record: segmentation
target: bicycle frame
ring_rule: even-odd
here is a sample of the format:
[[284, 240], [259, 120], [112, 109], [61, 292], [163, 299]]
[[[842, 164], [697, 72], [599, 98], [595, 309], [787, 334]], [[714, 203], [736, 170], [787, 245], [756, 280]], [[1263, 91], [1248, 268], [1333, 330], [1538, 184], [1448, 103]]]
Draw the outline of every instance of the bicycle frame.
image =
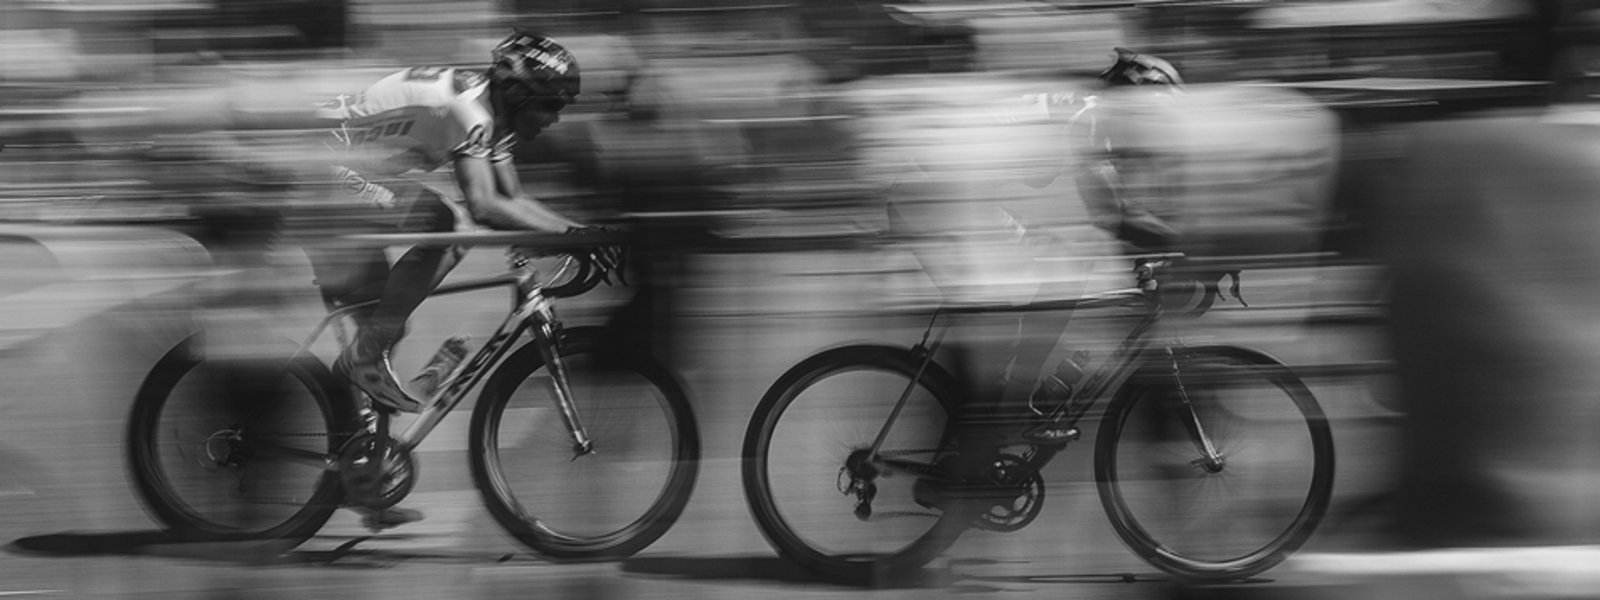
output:
[[[880, 456], [879, 452], [899, 415], [935, 356], [949, 325], [948, 320], [941, 326], [939, 335], [930, 342], [929, 338], [941, 316], [1130, 307], [1140, 308], [1144, 314], [1113, 351], [1110, 358], [1088, 375], [1066, 400], [1044, 412], [1030, 403], [1029, 407], [1037, 416], [1023, 432], [1023, 437], [1052, 428], [1073, 430], [1088, 411], [1118, 383], [1126, 379], [1135, 366], [1144, 362], [1151, 345], [1147, 335], [1165, 312], [1154, 284], [1154, 267], [1145, 275], [1141, 275], [1141, 287], [1114, 290], [1072, 299], [1041, 302], [1013, 307], [990, 306], [942, 308], [936, 312], [922, 340], [910, 350], [920, 361], [917, 370], [877, 435], [863, 462], [922, 474], [928, 465]], [[1207, 468], [1216, 468], [1221, 459], [1192, 412], [1173, 357], [1173, 375], [1180, 393], [1179, 402], [1184, 410], [1184, 423], [1203, 455]], [[1041, 461], [1048, 460], [1063, 444], [1040, 445]]]
[[[397, 448], [408, 451], [419, 445], [427, 436], [506, 355], [523, 333], [530, 333], [552, 375], [557, 403], [568, 431], [573, 437], [575, 454], [580, 457], [593, 451], [592, 441], [575, 410], [564, 366], [559, 357], [558, 340], [560, 324], [555, 315], [552, 299], [544, 294], [536, 272], [524, 262], [507, 271], [440, 286], [429, 297], [449, 295], [505, 287], [512, 288], [511, 310], [482, 347], [460, 365], [441, 387], [422, 403], [424, 408], [403, 432], [388, 438]], [[378, 302], [374, 300], [330, 310], [291, 356], [291, 361], [306, 353], [330, 326], [349, 314]], [[571, 266], [569, 261], [558, 270], [557, 277]], [[380, 417], [380, 427], [386, 427], [386, 419]], [[346, 337], [341, 330], [341, 342]]]

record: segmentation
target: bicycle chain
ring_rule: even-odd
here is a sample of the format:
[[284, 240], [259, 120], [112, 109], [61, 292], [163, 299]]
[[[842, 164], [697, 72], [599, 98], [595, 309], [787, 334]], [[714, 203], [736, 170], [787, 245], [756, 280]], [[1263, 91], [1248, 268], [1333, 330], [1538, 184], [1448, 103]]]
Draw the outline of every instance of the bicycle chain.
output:
[[925, 519], [931, 516], [937, 516], [938, 513], [930, 511], [925, 512], [903, 511], [892, 511], [881, 513], [873, 513], [872, 520], [898, 518], [918, 518]]
[[254, 436], [265, 439], [280, 438], [302, 438], [321, 437], [344, 436], [355, 436], [366, 431], [353, 431], [351, 432], [306, 433], [286, 433], [258, 434]]

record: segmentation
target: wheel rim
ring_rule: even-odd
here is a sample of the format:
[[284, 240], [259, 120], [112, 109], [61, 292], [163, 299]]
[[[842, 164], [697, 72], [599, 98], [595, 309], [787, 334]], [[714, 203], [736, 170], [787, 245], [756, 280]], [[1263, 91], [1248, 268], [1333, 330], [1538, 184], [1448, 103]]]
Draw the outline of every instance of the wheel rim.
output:
[[493, 493], [520, 524], [521, 534], [538, 537], [543, 545], [575, 551], [593, 551], [632, 540], [640, 530], [658, 524], [671, 505], [668, 497], [681, 485], [682, 469], [675, 469], [683, 441], [672, 421], [676, 415], [654, 381], [632, 370], [601, 367], [592, 353], [563, 355], [579, 415], [594, 443], [595, 453], [575, 458], [571, 437], [562, 422], [546, 371], [542, 368], [522, 381], [489, 420], [484, 443]]
[[284, 459], [263, 448], [263, 444], [288, 447], [315, 454], [328, 453], [330, 444], [326, 418], [314, 393], [300, 378], [288, 377], [281, 393], [271, 396], [286, 403], [278, 411], [262, 412], [229, 407], [218, 395], [218, 379], [205, 363], [195, 364], [178, 380], [157, 409], [146, 447], [146, 460], [157, 484], [153, 486], [173, 528], [207, 533], [276, 536], [301, 524], [306, 513], [319, 509], [331, 511], [334, 506], [319, 506], [328, 501], [325, 469], [315, 465]]
[[1126, 543], [1155, 565], [1179, 575], [1207, 579], [1232, 579], [1256, 574], [1274, 565], [1303, 542], [1325, 509], [1331, 478], [1331, 450], [1328, 446], [1325, 418], [1299, 387], [1270, 380], [1271, 370], [1258, 370], [1243, 362], [1215, 359], [1184, 365], [1185, 379], [1206, 383], [1184, 386], [1203, 425], [1225, 463], [1220, 470], [1209, 469], [1199, 460], [1201, 455], [1161, 403], [1162, 387], [1144, 387], [1130, 398], [1132, 405], [1116, 416], [1115, 442], [1100, 458], [1102, 492], [1109, 517]]
[[[913, 492], [916, 477], [903, 472], [870, 479], [876, 488], [871, 514], [864, 520], [856, 513], [862, 504], [859, 492], [850, 488], [851, 478], [842, 469], [850, 456], [870, 447], [893, 404], [909, 382], [909, 376], [894, 369], [861, 366], [827, 371], [794, 386], [799, 391], [784, 399], [769, 422], [756, 475], [765, 491], [759, 501], [778, 529], [768, 533], [781, 539], [780, 546], [814, 564], [865, 567], [900, 556], [927, 538], [939, 523], [940, 512], [916, 504]], [[947, 413], [927, 387], [918, 386], [880, 451], [883, 456], [927, 463], [933, 461]]]

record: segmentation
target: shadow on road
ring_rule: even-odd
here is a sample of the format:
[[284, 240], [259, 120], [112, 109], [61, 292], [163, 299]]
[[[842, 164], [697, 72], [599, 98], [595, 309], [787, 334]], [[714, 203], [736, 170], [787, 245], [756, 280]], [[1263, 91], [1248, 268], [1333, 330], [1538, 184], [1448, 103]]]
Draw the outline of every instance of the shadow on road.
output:
[[[1104, 592], [1118, 598], [1127, 596], [1181, 600], [1246, 600], [1256, 598], [1282, 599], [1285, 588], [1274, 579], [1258, 577], [1229, 583], [1203, 584], [1183, 583], [1166, 574], [1153, 572], [1070, 573], [1028, 572], [1015, 568], [1011, 564], [1030, 564], [1026, 561], [995, 561], [976, 559], [952, 561], [950, 567], [962, 587], [977, 589], [985, 586], [994, 591], [1048, 590], [1055, 586], [1074, 586], [1079, 589], [1120, 587], [1140, 590], [1129, 594]], [[1078, 597], [1079, 592], [1074, 590], [1070, 597]], [[1091, 597], [1100, 597], [1100, 592]]]
[[[708, 581], [749, 581], [839, 589], [854, 589], [849, 586], [831, 584], [780, 557], [657, 557], [634, 557], [622, 562], [621, 569], [626, 574]], [[948, 567], [940, 569], [928, 568], [909, 581], [880, 582], [870, 587], [874, 589], [908, 589], [931, 588], [977, 593], [998, 592], [1017, 585], [1085, 584], [1090, 585], [1133, 584], [1155, 584], [1165, 589], [1173, 583], [1169, 578], [1156, 574], [1112, 573], [1061, 574], [981, 573], [983, 567], [1000, 565], [997, 561], [975, 560], [952, 560]]]
[[124, 556], [150, 556], [257, 566], [307, 564], [326, 567], [363, 568], [387, 568], [411, 561], [444, 562], [468, 564], [506, 562], [510, 557], [410, 549], [399, 550], [363, 548], [357, 545], [370, 540], [392, 541], [405, 539], [404, 535], [365, 536], [348, 539], [331, 550], [295, 549], [299, 545], [290, 541], [254, 538], [217, 536], [199, 537], [158, 530], [93, 533], [66, 532], [20, 538], [5, 546], [6, 551], [13, 554], [43, 557]]
[[648, 575], [697, 580], [748, 580], [797, 584], [811, 584], [826, 585], [802, 568], [779, 557], [658, 557], [636, 557], [625, 560], [621, 566], [623, 572], [638, 575]]
[[290, 550], [288, 543], [269, 540], [216, 537], [203, 539], [180, 535], [165, 530], [90, 533], [68, 532], [33, 536], [17, 539], [4, 548], [10, 553], [27, 555], [65, 557], [118, 555], [133, 556], [164, 556], [236, 563], [257, 564], [276, 562]]
[[[1160, 574], [1144, 574], [1128, 572], [1059, 574], [1055, 573], [1026, 573], [1018, 572], [1014, 569], [1007, 569], [1007, 565], [1022, 565], [1033, 564], [1028, 561], [1006, 561], [966, 558], [951, 561], [950, 568], [960, 579], [972, 581], [1003, 583], [1050, 583], [1105, 584], [1166, 583], [1171, 581], [1170, 577]], [[985, 567], [995, 568], [997, 572], [987, 573], [983, 572]]]
[[1004, 561], [966, 558], [951, 561], [950, 568], [956, 579], [975, 584], [1006, 585], [1059, 585], [1063, 584], [1082, 585], [1124, 585], [1135, 584], [1154, 585], [1164, 588], [1171, 586], [1174, 582], [1169, 576], [1159, 573], [1112, 572], [1098, 573], [1046, 573], [1027, 572], [1016, 565], [1033, 565], [1030, 561]]
[[[850, 586], [832, 584], [780, 557], [773, 556], [719, 557], [656, 557], [632, 557], [622, 563], [621, 570], [627, 574], [665, 577], [705, 581], [746, 581], [813, 586], [830, 589], [857, 589]], [[951, 582], [947, 572], [930, 569], [912, 579], [880, 582], [870, 587], [874, 589], [947, 588]]]

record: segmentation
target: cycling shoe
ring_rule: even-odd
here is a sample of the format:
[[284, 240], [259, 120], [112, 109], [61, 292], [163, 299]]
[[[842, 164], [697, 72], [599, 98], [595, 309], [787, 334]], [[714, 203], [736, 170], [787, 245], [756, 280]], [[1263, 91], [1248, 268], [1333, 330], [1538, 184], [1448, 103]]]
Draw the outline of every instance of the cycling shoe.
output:
[[361, 510], [362, 516], [362, 524], [370, 531], [375, 532], [422, 520], [424, 516], [421, 511], [397, 507], [390, 507], [380, 510]]
[[389, 360], [389, 350], [383, 350], [370, 357], [357, 357], [353, 346], [341, 353], [334, 366], [335, 374], [351, 382], [377, 404], [404, 413], [420, 413], [423, 405], [405, 392], [398, 382]]

